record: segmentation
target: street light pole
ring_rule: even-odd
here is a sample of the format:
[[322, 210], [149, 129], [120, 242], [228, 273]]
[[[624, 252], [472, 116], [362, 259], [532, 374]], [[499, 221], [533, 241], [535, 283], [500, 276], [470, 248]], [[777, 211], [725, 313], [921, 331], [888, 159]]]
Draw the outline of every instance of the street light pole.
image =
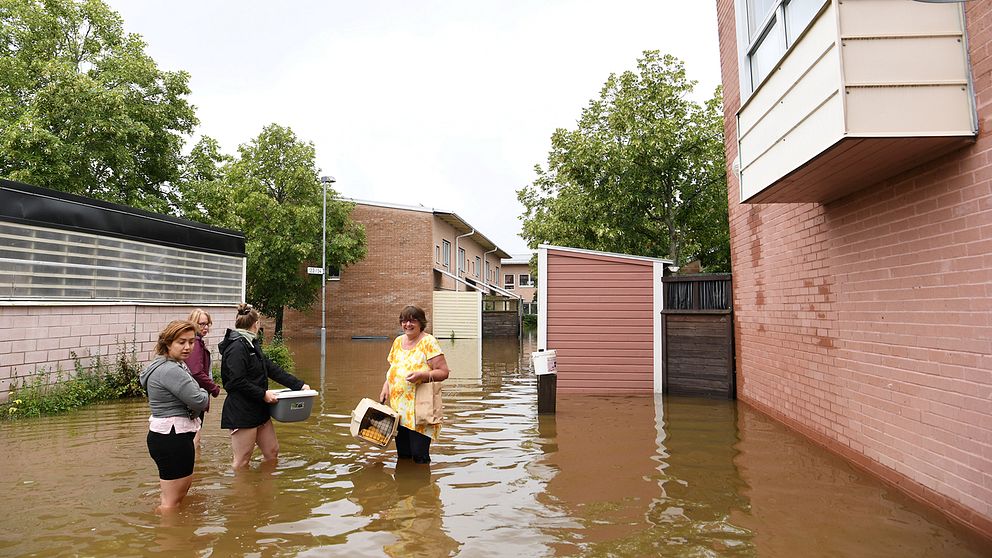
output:
[[321, 358], [322, 366], [325, 361], [326, 349], [326, 278], [327, 274], [326, 255], [326, 221], [327, 189], [328, 185], [337, 181], [333, 176], [322, 176], [320, 180], [322, 188], [323, 198], [322, 221], [322, 276], [321, 299], [322, 304], [321, 319]]

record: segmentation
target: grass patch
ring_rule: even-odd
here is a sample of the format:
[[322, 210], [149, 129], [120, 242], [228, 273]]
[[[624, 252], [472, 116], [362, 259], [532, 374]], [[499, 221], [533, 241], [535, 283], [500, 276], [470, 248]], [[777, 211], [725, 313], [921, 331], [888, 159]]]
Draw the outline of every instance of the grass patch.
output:
[[10, 391], [8, 402], [0, 404], [0, 421], [65, 413], [93, 402], [142, 396], [146, 395], [138, 380], [140, 372], [133, 346], [124, 342], [119, 348], [117, 357], [109, 361], [101, 355], [90, 357], [90, 365], [84, 365], [81, 358], [70, 352], [75, 372], [70, 378], [60, 366], [53, 371], [43, 368], [37, 369], [31, 379], [22, 379], [21, 384]]

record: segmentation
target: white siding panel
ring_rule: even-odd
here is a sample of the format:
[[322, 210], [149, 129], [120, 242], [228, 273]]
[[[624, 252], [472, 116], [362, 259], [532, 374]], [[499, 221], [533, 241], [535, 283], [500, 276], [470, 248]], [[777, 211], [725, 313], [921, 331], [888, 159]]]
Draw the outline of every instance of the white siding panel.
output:
[[842, 53], [844, 60], [845, 82], [850, 85], [947, 82], [952, 81], [965, 83], [967, 78], [966, 59], [963, 50], [963, 44], [959, 37], [947, 36], [929, 37], [908, 37], [885, 39], [848, 39], [843, 41]]
[[[775, 106], [740, 139], [741, 169], [746, 171], [750, 165], [761, 158], [766, 151], [817, 111], [827, 98], [838, 93], [840, 88], [839, 75], [836, 63], [834, 48], [830, 47], [829, 52], [817, 61], [786, 96], [777, 102]], [[840, 139], [839, 135], [829, 139], [828, 146]], [[802, 159], [797, 161], [797, 166], [806, 160]]]
[[848, 130], [851, 135], [868, 135], [872, 137], [893, 136], [969, 135], [973, 126], [973, 117], [967, 88], [960, 85], [940, 86], [890, 87], [849, 88], [848, 100]]
[[455, 338], [481, 338], [481, 323], [482, 293], [473, 291], [469, 292], [435, 291], [433, 304], [432, 329], [434, 336], [440, 338], [450, 338], [453, 334]]
[[870, 36], [919, 35], [960, 32], [960, 4], [940, 4], [916, 2], [905, 0], [855, 0], [842, 2], [840, 6], [840, 29], [842, 36]]
[[844, 108], [839, 94], [834, 94], [829, 100], [760, 158], [741, 173], [741, 199], [746, 200], [825, 150], [843, 136]]
[[[783, 97], [792, 95], [791, 90], [802, 81], [805, 75], [827, 51], [835, 48], [837, 37], [834, 7], [830, 6], [817, 18], [801, 41], [795, 45], [781, 63], [779, 67], [753, 95], [739, 113], [740, 136], [742, 137], [771, 111], [780, 109], [778, 106]], [[834, 51], [829, 55], [836, 69], [839, 54]], [[837, 71], [835, 88], [839, 88], [840, 75]]]

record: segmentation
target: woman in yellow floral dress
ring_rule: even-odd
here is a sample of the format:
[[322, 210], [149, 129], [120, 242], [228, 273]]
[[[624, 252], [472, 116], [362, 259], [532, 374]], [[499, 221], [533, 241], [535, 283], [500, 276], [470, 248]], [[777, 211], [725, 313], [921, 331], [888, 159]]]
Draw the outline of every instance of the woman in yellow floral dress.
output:
[[412, 458], [415, 463], [430, 463], [429, 449], [431, 441], [436, 440], [441, 425], [416, 425], [415, 420], [415, 385], [424, 382], [439, 382], [448, 378], [449, 372], [446, 361], [436, 338], [424, 332], [427, 322], [424, 311], [416, 306], [406, 306], [400, 314], [400, 324], [404, 334], [395, 339], [388, 356], [390, 366], [380, 394], [380, 400], [399, 413], [400, 425], [395, 439], [399, 459]]

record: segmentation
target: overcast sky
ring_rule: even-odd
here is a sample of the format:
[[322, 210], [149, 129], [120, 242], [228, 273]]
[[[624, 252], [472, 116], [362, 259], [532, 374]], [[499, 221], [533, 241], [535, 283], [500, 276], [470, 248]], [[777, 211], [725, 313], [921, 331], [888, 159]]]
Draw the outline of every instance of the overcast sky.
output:
[[276, 1], [244, 0], [109, 0], [109, 5], [123, 16], [126, 31], [143, 35], [149, 53], [163, 70], [187, 70], [202, 134], [213, 136], [229, 155], [271, 123], [291, 127], [300, 139], [314, 143], [321, 173], [336, 177], [335, 189], [343, 196], [389, 203], [427, 206], [455, 212], [511, 255], [527, 252], [526, 242], [518, 236], [522, 209], [514, 193], [534, 180], [534, 164], [544, 165], [555, 128], [574, 128], [582, 110], [597, 94], [610, 73], [634, 69], [643, 50], [658, 50], [684, 59], [690, 79], [698, 80], [697, 99], [709, 98], [720, 79], [714, 0], [568, 1], [514, 0]]

